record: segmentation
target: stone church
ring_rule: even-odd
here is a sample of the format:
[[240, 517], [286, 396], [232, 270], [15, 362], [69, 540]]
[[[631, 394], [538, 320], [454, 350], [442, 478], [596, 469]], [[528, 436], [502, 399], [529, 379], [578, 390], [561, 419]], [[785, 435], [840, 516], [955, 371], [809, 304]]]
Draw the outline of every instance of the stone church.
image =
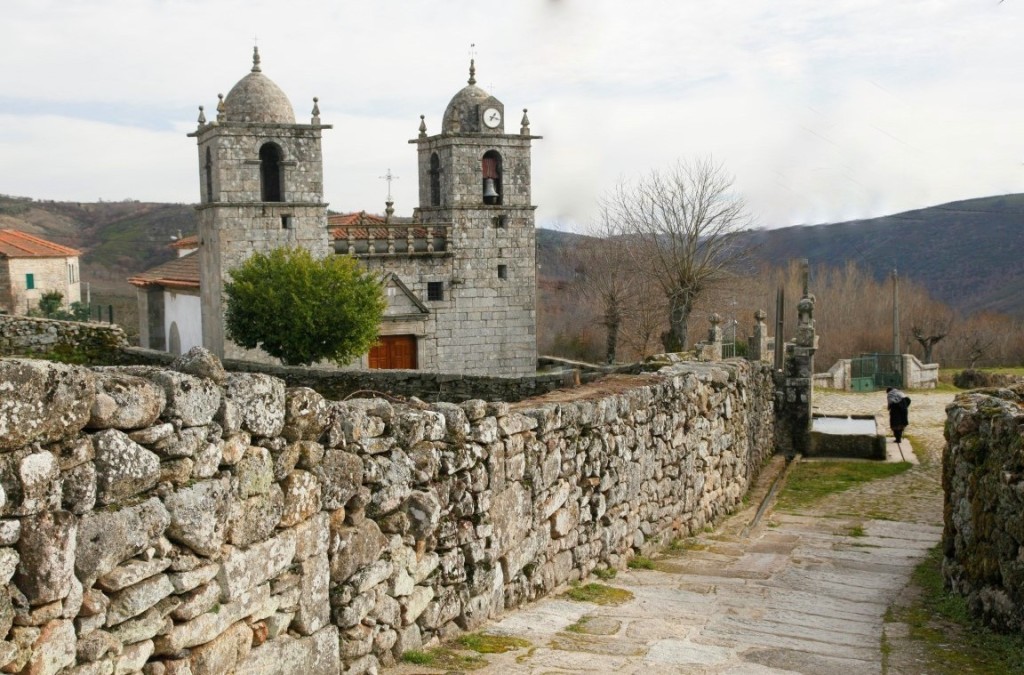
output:
[[268, 354], [235, 346], [225, 335], [223, 288], [232, 269], [254, 253], [285, 246], [303, 246], [317, 255], [352, 255], [381, 276], [388, 301], [377, 346], [350, 367], [422, 369], [437, 372], [502, 376], [530, 375], [536, 371], [536, 281], [534, 209], [531, 200], [531, 134], [525, 108], [518, 133], [506, 133], [505, 105], [476, 85], [475, 65], [471, 60], [468, 84], [455, 94], [444, 112], [439, 133], [430, 135], [423, 115], [415, 143], [418, 157], [419, 204], [411, 218], [394, 218], [390, 201], [384, 217], [329, 218], [323, 192], [322, 132], [332, 127], [322, 123], [316, 97], [309, 124], [297, 124], [291, 103], [281, 89], [262, 73], [259, 51], [254, 49], [252, 69], [218, 102], [215, 119], [208, 120], [201, 107], [197, 130], [188, 135], [197, 141], [200, 179], [199, 230], [194, 251], [130, 279], [139, 296], [141, 345], [179, 353], [199, 343], [223, 357], [270, 361]]

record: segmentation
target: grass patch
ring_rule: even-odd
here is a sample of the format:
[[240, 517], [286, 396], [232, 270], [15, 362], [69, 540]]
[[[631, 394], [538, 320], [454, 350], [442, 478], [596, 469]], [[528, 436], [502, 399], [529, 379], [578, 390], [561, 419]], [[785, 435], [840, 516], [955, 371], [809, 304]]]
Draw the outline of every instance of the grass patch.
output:
[[708, 549], [709, 545], [702, 543], [694, 538], [686, 539], [676, 538], [671, 542], [667, 548], [667, 552], [677, 553], [687, 551], [703, 551]]
[[912, 584], [921, 591], [918, 597], [910, 606], [897, 608], [886, 614], [886, 621], [901, 621], [909, 625], [911, 639], [923, 645], [930, 661], [922, 672], [950, 675], [965, 673], [984, 675], [1000, 675], [1013, 672], [1024, 672], [1024, 636], [999, 634], [981, 625], [970, 616], [964, 598], [945, 590], [940, 570], [942, 558], [941, 547], [936, 545], [912, 575]]
[[854, 537], [863, 537], [867, 535], [862, 525], [851, 526], [847, 531], [847, 536]]
[[600, 605], [619, 605], [629, 601], [634, 597], [630, 591], [595, 583], [575, 586], [561, 596], [579, 602], [588, 602]]
[[475, 652], [485, 654], [503, 653], [517, 649], [530, 647], [531, 643], [524, 639], [514, 637], [481, 633], [474, 633], [461, 636], [455, 641], [458, 645]]
[[567, 632], [582, 634], [587, 634], [586, 625], [589, 622], [590, 618], [586, 616], [582, 617], [576, 622], [568, 626], [564, 630]]
[[610, 567], [605, 567], [607, 568], [596, 569], [592, 572], [595, 576], [602, 580], [609, 580], [615, 578], [617, 574], [617, 569]]
[[844, 491], [863, 483], [893, 476], [908, 470], [912, 466], [909, 462], [891, 463], [828, 461], [819, 462], [799, 462], [791, 471], [777, 501], [776, 508], [780, 510], [796, 510], [811, 505], [829, 495]]
[[442, 670], [470, 671], [479, 669], [487, 665], [487, 661], [479, 656], [461, 653], [445, 647], [440, 647], [426, 651], [411, 650], [403, 653], [402, 658], [404, 662]]
[[631, 569], [646, 569], [650, 570], [655, 568], [654, 561], [650, 558], [645, 556], [634, 556], [626, 565]]

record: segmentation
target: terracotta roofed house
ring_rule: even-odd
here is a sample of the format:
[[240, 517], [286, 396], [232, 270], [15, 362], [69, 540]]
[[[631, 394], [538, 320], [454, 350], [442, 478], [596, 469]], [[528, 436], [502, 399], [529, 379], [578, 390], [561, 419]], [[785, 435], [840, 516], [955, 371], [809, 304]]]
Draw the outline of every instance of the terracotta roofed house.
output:
[[202, 332], [200, 302], [200, 275], [198, 250], [182, 244], [190, 243], [197, 247], [197, 239], [186, 237], [171, 246], [187, 253], [128, 279], [129, 283], [136, 287], [140, 319], [140, 346], [181, 354], [196, 346], [202, 346]]
[[36, 309], [43, 294], [52, 291], [61, 293], [65, 308], [81, 300], [81, 286], [79, 276], [79, 261], [80, 251], [13, 229], [0, 229], [0, 313], [24, 315], [31, 309]]

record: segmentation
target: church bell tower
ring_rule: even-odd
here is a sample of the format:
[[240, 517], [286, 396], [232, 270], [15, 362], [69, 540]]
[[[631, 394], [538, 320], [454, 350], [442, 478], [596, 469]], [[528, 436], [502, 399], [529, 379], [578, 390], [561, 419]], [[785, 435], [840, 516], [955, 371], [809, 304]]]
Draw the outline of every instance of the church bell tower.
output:
[[536, 316], [535, 207], [531, 202], [531, 142], [541, 137], [531, 135], [525, 108], [518, 133], [506, 133], [505, 104], [476, 85], [475, 62], [471, 60], [468, 83], [451, 100], [444, 114], [440, 134], [429, 136], [422, 120], [418, 138], [410, 141], [418, 146], [419, 216], [424, 223], [444, 223], [452, 226], [451, 319], [438, 315], [438, 359], [441, 371], [488, 375], [519, 376], [536, 373]]
[[254, 47], [252, 69], [224, 97], [220, 95], [215, 119], [208, 122], [201, 106], [197, 130], [187, 135], [197, 139], [201, 198], [197, 207], [199, 223], [200, 291], [203, 345], [220, 357], [274, 360], [260, 350], [247, 350], [231, 342], [225, 335], [223, 287], [230, 278], [228, 273], [256, 252], [266, 253], [283, 246], [307, 248], [316, 258], [328, 255], [327, 226], [327, 206], [323, 198], [323, 169], [320, 132], [332, 126], [321, 124], [318, 101], [315, 97], [310, 124], [297, 124], [291, 103], [281, 89], [262, 73], [259, 51]]

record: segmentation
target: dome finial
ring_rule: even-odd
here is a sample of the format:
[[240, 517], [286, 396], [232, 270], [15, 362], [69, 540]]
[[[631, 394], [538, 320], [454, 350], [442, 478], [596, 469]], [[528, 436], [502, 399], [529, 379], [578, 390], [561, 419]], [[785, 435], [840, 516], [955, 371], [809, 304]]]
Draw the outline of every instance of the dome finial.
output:
[[254, 46], [253, 55], [253, 65], [251, 71], [256, 73], [261, 72], [260, 61], [261, 63], [260, 54], [259, 56], [258, 46]]
[[425, 122], [425, 115], [420, 115], [419, 136], [422, 138], [427, 136], [427, 128]]
[[470, 85], [476, 85], [475, 72], [475, 59], [471, 58], [468, 83]]

